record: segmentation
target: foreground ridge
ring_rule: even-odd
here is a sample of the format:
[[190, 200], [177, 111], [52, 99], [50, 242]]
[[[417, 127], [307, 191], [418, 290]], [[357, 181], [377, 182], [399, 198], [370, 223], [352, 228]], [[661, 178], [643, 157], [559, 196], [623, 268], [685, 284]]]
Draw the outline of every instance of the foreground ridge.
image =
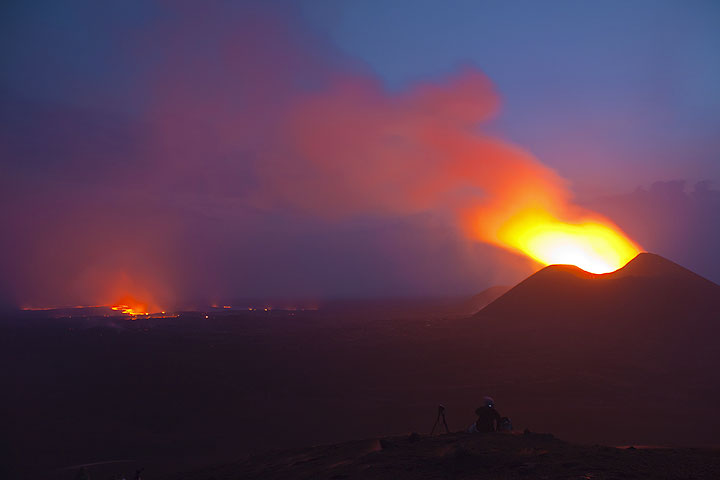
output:
[[284, 479], [288, 478], [347, 479], [474, 478], [495, 479], [535, 478], [540, 479], [568, 479], [656, 478], [661, 479], [688, 478], [703, 479], [720, 478], [720, 450], [711, 449], [585, 446], [573, 444], [557, 439], [551, 434], [521, 433], [475, 434], [455, 433], [431, 437], [417, 434], [366, 440], [268, 453], [251, 457], [243, 461], [185, 473], [170, 477], [177, 480], [213, 479]]

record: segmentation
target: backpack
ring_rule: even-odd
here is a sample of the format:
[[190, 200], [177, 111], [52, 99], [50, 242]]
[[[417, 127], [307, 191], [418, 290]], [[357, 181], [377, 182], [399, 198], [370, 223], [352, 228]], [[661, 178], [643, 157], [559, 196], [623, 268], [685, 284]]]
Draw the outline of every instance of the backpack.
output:
[[503, 432], [511, 432], [513, 429], [512, 423], [508, 417], [502, 417], [498, 423], [498, 431]]

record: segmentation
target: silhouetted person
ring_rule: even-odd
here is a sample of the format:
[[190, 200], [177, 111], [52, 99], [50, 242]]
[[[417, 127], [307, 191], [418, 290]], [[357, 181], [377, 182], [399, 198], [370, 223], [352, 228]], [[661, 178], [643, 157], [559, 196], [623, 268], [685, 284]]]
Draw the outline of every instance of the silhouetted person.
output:
[[473, 433], [484, 433], [497, 431], [502, 418], [494, 406], [494, 400], [490, 397], [484, 397], [484, 405], [476, 409], [475, 413], [476, 413], [478, 417], [475, 423], [474, 423], [468, 428], [468, 432]]
[[141, 474], [144, 469], [137, 469], [135, 475], [135, 480], [141, 480]]

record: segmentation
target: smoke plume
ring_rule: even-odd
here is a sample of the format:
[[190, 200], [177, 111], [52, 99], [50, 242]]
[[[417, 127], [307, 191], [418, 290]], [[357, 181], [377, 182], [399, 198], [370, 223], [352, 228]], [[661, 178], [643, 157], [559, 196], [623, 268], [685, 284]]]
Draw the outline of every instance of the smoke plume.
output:
[[[345, 254], [355, 248], [367, 257], [373, 238], [357, 239], [363, 221], [375, 228], [386, 220], [430, 225], [424, 235], [437, 237], [420, 249], [411, 237], [374, 249], [392, 255], [438, 247], [459, 266], [474, 248], [480, 248], [488, 270], [508, 262], [522, 269], [525, 261], [473, 243], [497, 243], [496, 233], [504, 221], [523, 209], [539, 208], [567, 218], [573, 211], [565, 181], [525, 150], [482, 131], [502, 107], [491, 81], [478, 69], [470, 65], [442, 78], [390, 92], [368, 68], [349, 59], [277, 10], [220, 5], [179, 5], [172, 2], [141, 31], [116, 39], [125, 66], [132, 65], [132, 104], [122, 113], [15, 101], [5, 110], [4, 157], [10, 159], [3, 173], [3, 221], [11, 233], [4, 241], [2, 266], [12, 277], [13, 296], [20, 305], [111, 303], [125, 295], [142, 298], [158, 307], [218, 295], [241, 296], [273, 291], [300, 295], [328, 293], [303, 274], [312, 268], [341, 285], [334, 293], [351, 294], [352, 284], [339, 270], [355, 264]], [[313, 252], [313, 239], [322, 234], [345, 238], [345, 248]], [[115, 91], [108, 86], [108, 105], [116, 104]], [[374, 283], [373, 278], [355, 279], [356, 285]], [[450, 230], [460, 240], [446, 241]], [[412, 272], [396, 280], [406, 283]], [[272, 256], [272, 273], [265, 267]]]

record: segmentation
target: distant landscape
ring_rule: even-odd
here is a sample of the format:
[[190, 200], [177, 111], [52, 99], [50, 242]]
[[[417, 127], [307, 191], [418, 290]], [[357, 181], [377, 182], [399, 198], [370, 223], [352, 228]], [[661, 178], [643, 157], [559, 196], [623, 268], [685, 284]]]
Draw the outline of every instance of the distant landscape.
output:
[[[607, 445], [713, 446], [720, 426], [720, 386], [715, 375], [720, 355], [715, 347], [720, 309], [720, 287], [662, 258], [644, 253], [620, 272], [596, 277], [573, 267], [551, 266], [537, 273], [473, 316], [462, 312], [469, 300], [339, 302], [311, 311], [269, 310], [211, 314], [185, 313], [176, 318], [138, 319], [94, 317], [46, 318], [39, 312], [23, 312], [2, 322], [0, 361], [14, 367], [3, 372], [4, 443], [14, 469], [47, 478], [70, 478], [64, 467], [123, 459], [158, 476], [274, 449], [307, 446], [397, 434], [430, 433], [439, 403], [445, 404], [451, 431], [464, 430], [474, 419], [473, 413], [483, 395], [493, 395], [502, 414], [511, 417], [516, 430], [551, 432], [562, 440]], [[124, 463], [93, 467], [111, 475]]]

